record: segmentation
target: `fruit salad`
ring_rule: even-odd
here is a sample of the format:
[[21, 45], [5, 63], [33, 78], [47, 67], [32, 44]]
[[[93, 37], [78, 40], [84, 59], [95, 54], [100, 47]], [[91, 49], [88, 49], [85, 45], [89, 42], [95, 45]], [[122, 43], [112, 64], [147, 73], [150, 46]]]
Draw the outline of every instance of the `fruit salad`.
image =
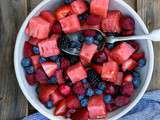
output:
[[[141, 80], [140, 69], [145, 66], [146, 62], [145, 55], [137, 42], [133, 41], [118, 42], [113, 44], [106, 43], [105, 48], [102, 50], [97, 49], [103, 40], [101, 34], [93, 30], [79, 31], [83, 28], [96, 28], [104, 32], [108, 36], [114, 35], [115, 36], [127, 36], [134, 35], [135, 29], [135, 20], [130, 16], [122, 14], [120, 10], [109, 10], [109, 0], [91, 0], [89, 3], [88, 0], [64, 0], [64, 4], [54, 11], [42, 11], [39, 15], [32, 18], [29, 22], [25, 32], [29, 36], [29, 40], [25, 42], [23, 52], [24, 57], [21, 62], [22, 66], [23, 66], [28, 84], [32, 86], [36, 86], [35, 90], [40, 101], [47, 109], [53, 109], [53, 116], [62, 116], [65, 118], [70, 118], [74, 120], [82, 120], [106, 118], [109, 113], [130, 103], [130, 98], [134, 93], [134, 92], [141, 84]], [[79, 48], [80, 52], [79, 56], [74, 56], [66, 53], [61, 50], [61, 47]], [[62, 41], [68, 40], [67, 44]]]

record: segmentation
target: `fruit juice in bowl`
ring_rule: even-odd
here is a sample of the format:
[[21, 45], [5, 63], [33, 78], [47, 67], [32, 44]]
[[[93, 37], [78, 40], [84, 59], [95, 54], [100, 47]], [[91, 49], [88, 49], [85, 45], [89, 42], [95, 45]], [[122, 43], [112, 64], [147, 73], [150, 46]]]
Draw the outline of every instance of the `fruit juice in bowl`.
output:
[[[17, 38], [15, 50], [15, 68], [18, 81], [22, 90], [26, 97], [37, 110], [50, 119], [71, 119], [78, 120], [80, 116], [82, 120], [93, 119], [105, 119], [114, 120], [119, 118], [133, 108], [143, 95], [150, 81], [153, 68], [153, 49], [150, 41], [145, 41], [141, 42], [131, 41], [119, 42], [112, 44], [107, 43], [104, 49], [100, 51], [98, 48], [103, 40], [103, 37], [97, 32], [93, 30], [89, 30], [78, 32], [83, 28], [96, 28], [104, 32], [108, 36], [130, 36], [136, 34], [142, 34], [148, 32], [144, 24], [138, 15], [124, 2], [120, 0], [91, 0], [91, 2], [83, 0], [64, 0], [59, 1], [53, 0], [47, 0], [40, 3], [29, 15], [22, 26]], [[79, 56], [74, 56], [62, 51], [62, 46], [69, 48], [78, 48], [80, 52]], [[64, 39], [68, 41], [67, 43], [64, 43]]]

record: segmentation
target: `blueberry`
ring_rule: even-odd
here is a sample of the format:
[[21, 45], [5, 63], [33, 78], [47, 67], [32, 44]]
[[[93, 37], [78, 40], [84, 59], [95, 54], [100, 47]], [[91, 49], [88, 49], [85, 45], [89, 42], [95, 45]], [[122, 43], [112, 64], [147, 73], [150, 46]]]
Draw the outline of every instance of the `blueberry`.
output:
[[64, 0], [64, 4], [69, 4], [74, 0]]
[[40, 57], [39, 60], [40, 63], [46, 62], [48, 60], [46, 58], [42, 57]]
[[94, 42], [94, 38], [92, 37], [87, 37], [86, 36], [85, 41], [87, 44], [92, 44]]
[[144, 67], [146, 64], [146, 59], [144, 58], [142, 59], [141, 59], [137, 62], [139, 62], [139, 67]]
[[49, 109], [53, 108], [53, 102], [49, 100], [45, 105], [45, 107]]
[[88, 99], [86, 98], [82, 99], [80, 102], [82, 107], [87, 107], [88, 103]]
[[86, 92], [86, 95], [90, 97], [94, 95], [94, 91], [90, 88], [88, 88]]
[[57, 56], [53, 56], [49, 58], [50, 60], [56, 62], [57, 61], [59, 57]]
[[105, 95], [104, 98], [105, 103], [111, 103], [112, 101], [112, 96], [110, 95]]
[[21, 63], [23, 67], [28, 67], [32, 65], [31, 62], [32, 61], [28, 58], [23, 58], [21, 62]]
[[35, 55], [36, 54], [40, 54], [39, 49], [39, 48], [34, 46], [32, 49]]
[[88, 83], [87, 79], [83, 79], [82, 82], [83, 83], [85, 84]]
[[113, 43], [109, 43], [105, 46], [109, 49], [111, 49], [115, 46], [114, 45]]
[[83, 95], [79, 95], [78, 98], [80, 100], [84, 99], [84, 96]]
[[136, 71], [132, 72], [134, 78], [140, 78], [140, 73]]
[[141, 82], [140, 78], [134, 78], [132, 81], [132, 82], [134, 86], [135, 89], [136, 87], [136, 89], [140, 86]]
[[86, 20], [89, 15], [88, 13], [84, 13], [78, 16], [79, 18], [79, 20]]
[[26, 67], [24, 68], [27, 74], [33, 74], [34, 72], [34, 67], [32, 66], [28, 66], [30, 67]]
[[95, 89], [95, 93], [99, 95], [103, 94], [103, 91], [99, 89]]
[[98, 34], [94, 37], [95, 39], [95, 40], [99, 41], [103, 40], [103, 36], [99, 33], [96, 33]]
[[80, 48], [81, 47], [81, 43], [76, 41], [72, 41], [70, 44], [70, 47], [73, 48]]
[[57, 82], [56, 77], [54, 76], [52, 77], [48, 80], [49, 85], [50, 84], [56, 84]]
[[105, 90], [106, 88], [106, 87], [105, 83], [101, 82], [98, 84], [98, 88], [101, 90]]

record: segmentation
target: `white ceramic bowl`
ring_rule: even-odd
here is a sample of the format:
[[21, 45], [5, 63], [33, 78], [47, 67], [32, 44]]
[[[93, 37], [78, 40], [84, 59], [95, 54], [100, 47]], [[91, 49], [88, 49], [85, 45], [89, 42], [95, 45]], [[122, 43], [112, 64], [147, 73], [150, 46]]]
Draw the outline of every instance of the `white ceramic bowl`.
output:
[[[49, 110], [44, 107], [40, 102], [37, 97], [37, 95], [35, 91], [35, 87], [31, 87], [26, 81], [25, 74], [21, 65], [21, 61], [23, 57], [23, 52], [24, 42], [28, 40], [28, 35], [27, 37], [24, 31], [29, 21], [32, 17], [37, 15], [43, 10], [52, 10], [57, 8], [62, 2], [61, 0], [44, 0], [31, 12], [24, 22], [18, 34], [18, 36], [16, 42], [14, 54], [14, 62], [16, 74], [21, 90], [22, 88], [23, 93], [29, 102], [41, 113], [50, 119], [55, 120], [62, 120], [65, 118], [53, 116], [53, 110]], [[154, 56], [153, 47], [151, 41], [140, 41], [141, 48], [144, 50], [146, 56], [147, 62], [146, 66], [141, 70], [142, 82], [141, 86], [140, 87], [135, 93], [132, 97], [131, 100], [130, 104], [119, 109], [109, 114], [109, 120], [115, 120], [123, 116], [124, 115], [134, 107], [142, 97], [146, 90], [150, 82], [153, 70], [154, 60]], [[119, 10], [124, 14], [126, 14], [131, 16], [135, 19], [136, 25], [136, 34], [141, 34], [148, 33], [148, 31], [145, 25], [141, 19], [135, 11], [128, 5], [122, 0], [110, 0], [109, 10], [117, 9]]]

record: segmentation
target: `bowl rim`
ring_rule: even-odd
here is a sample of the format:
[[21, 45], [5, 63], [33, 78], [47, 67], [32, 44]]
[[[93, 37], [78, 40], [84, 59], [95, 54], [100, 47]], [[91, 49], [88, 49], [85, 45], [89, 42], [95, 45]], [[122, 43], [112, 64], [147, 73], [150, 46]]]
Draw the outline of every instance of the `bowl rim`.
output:
[[[32, 10], [23, 23], [18, 33], [15, 46], [14, 53], [14, 67], [18, 83], [24, 95], [27, 99], [36, 109], [37, 110], [45, 116], [50, 119], [58, 119], [58, 118], [52, 115], [51, 115], [47, 112], [42, 109], [41, 108], [41, 107], [37, 105], [35, 101], [34, 102], [28, 93], [27, 91], [26, 93], [25, 86], [20, 82], [22, 81], [20, 76], [21, 76], [19, 68], [19, 64], [17, 58], [19, 51], [19, 44], [21, 40], [22, 34], [26, 27], [29, 21], [38, 11], [41, 8], [46, 4], [52, 0], [44, 0], [41, 2]], [[136, 97], [125, 109], [116, 115], [109, 119], [107, 120], [114, 120], [118, 119], [124, 115], [132, 109], [139, 101], [143, 96], [151, 80], [153, 71], [154, 63], [154, 53], [153, 46], [151, 41], [147, 41], [148, 47], [149, 49], [150, 63], [148, 67], [149, 68], [148, 73], [146, 77], [146, 80], [138, 95]], [[122, 0], [117, 0], [115, 1], [119, 3], [124, 6], [125, 6], [125, 8], [129, 10], [137, 20], [141, 26], [141, 27], [146, 34], [149, 33], [147, 28], [143, 21], [140, 17], [127, 3]]]

